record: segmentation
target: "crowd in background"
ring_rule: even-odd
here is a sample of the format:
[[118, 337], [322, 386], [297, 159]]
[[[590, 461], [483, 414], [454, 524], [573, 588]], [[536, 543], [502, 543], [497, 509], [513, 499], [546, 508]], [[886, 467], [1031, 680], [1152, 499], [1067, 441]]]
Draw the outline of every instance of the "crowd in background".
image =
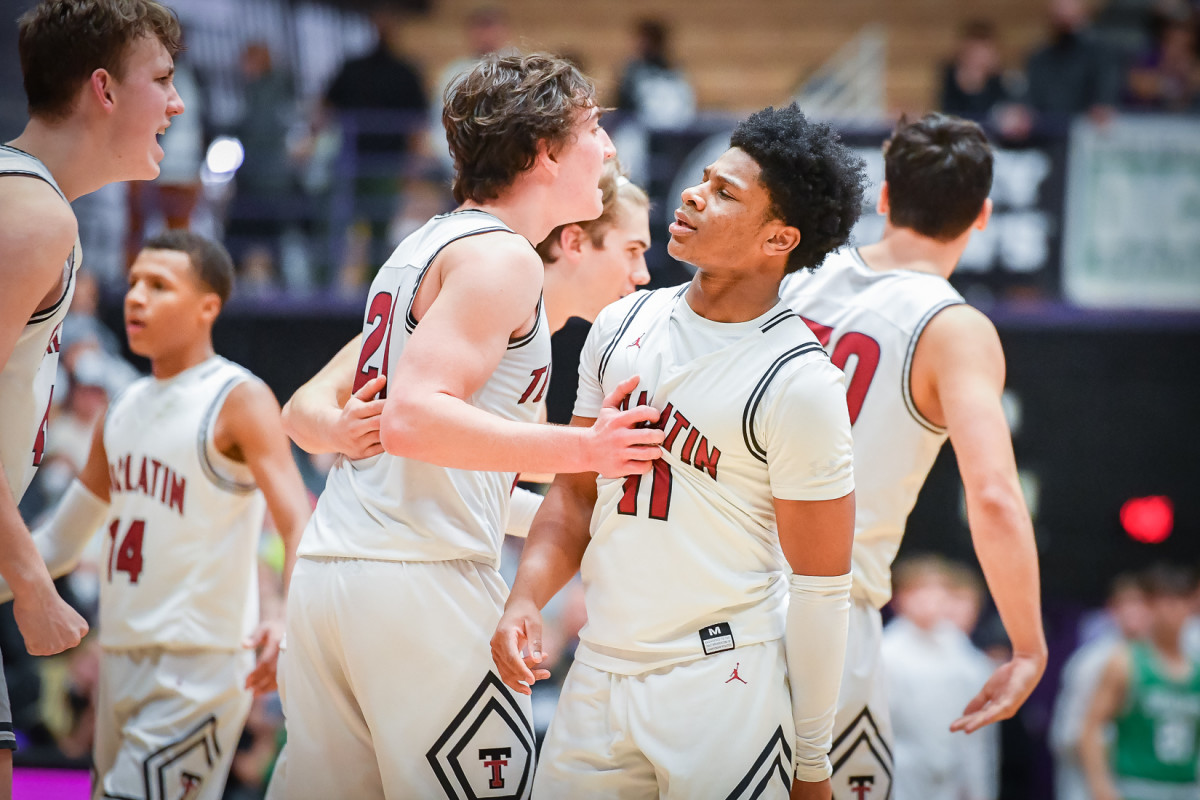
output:
[[[405, 15], [384, 11], [371, 15], [376, 42], [365, 54], [346, 60], [317, 97], [304, 97], [263, 40], [248, 43], [240, 56], [242, 115], [231, 123], [214, 121], [212, 95], [185, 55], [177, 64], [176, 80], [189, 108], [168, 130], [161, 178], [153, 183], [113, 185], [77, 205], [92, 272], [83, 271], [63, 340], [51, 450], [20, 510], [33, 528], [85, 461], [93, 425], [110, 400], [138, 374], [121, 356], [121, 343], [97, 317], [98, 294], [120, 291], [123, 267], [145, 237], [160, 228], [190, 226], [224, 238], [237, 260], [241, 296], [331, 288], [357, 297], [396, 243], [430, 216], [452, 206], [447, 186], [452, 165], [440, 146], [440, 95], [475, 57], [509, 47], [515, 38], [506, 14], [499, 6], [481, 8], [465, 20], [463, 58], [433, 77], [406, 58], [401, 41]], [[1016, 138], [1083, 113], [1101, 122], [1118, 111], [1200, 112], [1198, 5], [1181, 2], [1112, 2], [1094, 19], [1080, 0], [1051, 0], [1047, 40], [1019, 66], [1002, 64], [996, 30], [986, 19], [967, 23], [944, 71], [940, 99], [943, 110], [988, 121], [1000, 135]], [[929, 557], [896, 564], [893, 618], [884, 637], [896, 733], [896, 773], [961, 780], [961, 798], [1025, 797], [1036, 745], [1030, 732], [1047, 728], [1021, 717], [975, 736], [948, 733], [948, 724], [1000, 660], [1006, 643], [973, 568]], [[98, 657], [96, 635], [69, 653], [47, 660], [23, 656], [10, 606], [0, 611], [0, 637], [21, 747], [17, 762], [85, 766], [89, 760]], [[1106, 608], [1082, 616], [1077, 637], [1079, 648], [1060, 675], [1047, 674], [1048, 685], [1062, 685], [1048, 743], [1068, 785], [1097, 654], [1117, 640], [1141, 638], [1138, 588], [1129, 578], [1120, 578]], [[632, 55], [609, 102], [629, 119], [651, 128], [684, 124], [698, 112], [695, 88], [671, 58], [669, 25], [644, 19], [632, 30]], [[281, 741], [281, 714], [278, 698], [257, 698], [234, 764], [226, 797], [260, 797]], [[573, 583], [548, 607], [545, 647], [554, 676], [564, 676], [583, 620], [581, 588]], [[94, 626], [99, 580], [96, 544], [92, 557], [59, 586]], [[277, 575], [283, 561], [280, 541], [267, 529], [261, 550], [263, 576]], [[535, 698], [536, 723], [543, 732], [557, 696], [554, 682], [538, 683]], [[331, 462], [295, 452], [315, 497]], [[237, 140], [236, 170], [224, 170], [220, 136]], [[1200, 594], [1187, 645], [1200, 661]], [[504, 555], [510, 581], [519, 556], [520, 540], [509, 540]]]

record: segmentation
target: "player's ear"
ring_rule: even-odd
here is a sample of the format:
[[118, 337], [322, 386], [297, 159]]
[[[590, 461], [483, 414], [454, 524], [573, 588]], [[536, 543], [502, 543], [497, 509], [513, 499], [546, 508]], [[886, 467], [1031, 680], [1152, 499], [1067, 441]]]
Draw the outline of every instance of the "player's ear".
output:
[[200, 310], [202, 319], [207, 323], [214, 323], [221, 310], [222, 306], [222, 302], [219, 296], [214, 292], [206, 292], [201, 299]]
[[112, 91], [115, 81], [111, 73], [103, 68], [97, 68], [91, 75], [84, 91], [100, 105], [105, 111], [111, 111], [114, 104]]
[[972, 226], [977, 230], [982, 231], [986, 230], [991, 215], [993, 210], [993, 203], [990, 197], [984, 200], [982, 208]]
[[559, 163], [548, 139], [543, 138], [538, 141], [537, 148], [537, 154], [535, 158], [535, 166], [541, 166], [547, 169], [552, 176], [557, 176], [559, 169]]
[[574, 264], [582, 258], [583, 248], [587, 235], [580, 225], [572, 223], [565, 226], [560, 234], [559, 244], [562, 255]]
[[889, 212], [890, 206], [888, 182], [884, 181], [881, 186], [876, 208], [877, 212], [886, 218]]
[[801, 234], [798, 228], [780, 223], [773, 233], [764, 241], [763, 248], [765, 253], [770, 256], [785, 256], [793, 250], [800, 242]]

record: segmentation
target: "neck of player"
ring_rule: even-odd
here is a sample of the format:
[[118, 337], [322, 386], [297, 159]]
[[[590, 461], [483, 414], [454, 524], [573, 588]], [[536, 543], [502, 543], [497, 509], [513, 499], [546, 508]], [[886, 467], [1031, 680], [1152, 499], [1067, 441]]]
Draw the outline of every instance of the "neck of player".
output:
[[685, 298], [694, 312], [698, 315], [715, 322], [726, 323], [748, 322], [765, 314], [779, 302], [778, 289], [783, 276], [783, 263], [749, 272], [740, 270], [716, 272], [702, 269], [697, 272], [688, 289]]
[[210, 339], [202, 339], [176, 349], [151, 356], [151, 372], [156, 379], [163, 380], [171, 378], [207, 360], [215, 355]]
[[106, 157], [91, 145], [92, 137], [81, 135], [69, 122], [54, 126], [38, 118], [34, 118], [29, 121], [21, 135], [7, 143], [37, 158], [46, 166], [68, 201], [73, 201], [102, 187], [114, 179], [97, 173], [97, 166], [106, 163]]
[[474, 208], [488, 213], [498, 218], [516, 233], [527, 239], [533, 247], [543, 241], [559, 223], [553, 221], [542, 209], [554, 207], [552, 203], [543, 202], [539, 196], [536, 201], [531, 199], [535, 194], [530, 191], [515, 191], [511, 189], [499, 197], [486, 203], [477, 203], [468, 199], [460, 206], [460, 210]]
[[948, 278], [956, 267], [969, 240], [969, 232], [947, 242], [941, 242], [922, 235], [909, 228], [896, 227], [889, 222], [880, 241], [859, 248], [859, 253], [868, 266], [877, 271], [896, 269], [923, 272]]

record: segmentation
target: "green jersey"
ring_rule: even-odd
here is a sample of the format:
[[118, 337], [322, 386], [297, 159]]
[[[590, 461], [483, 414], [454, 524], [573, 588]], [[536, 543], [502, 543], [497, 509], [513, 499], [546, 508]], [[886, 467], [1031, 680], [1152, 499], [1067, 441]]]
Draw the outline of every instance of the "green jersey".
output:
[[1165, 800], [1177, 798], [1200, 798], [1200, 791], [1197, 787], [1197, 766], [1200, 759], [1200, 664], [1193, 663], [1189, 676], [1178, 680], [1167, 674], [1155, 651], [1143, 643], [1130, 644], [1130, 678], [1125, 708], [1115, 719], [1115, 739], [1112, 749], [1114, 772], [1124, 800]]

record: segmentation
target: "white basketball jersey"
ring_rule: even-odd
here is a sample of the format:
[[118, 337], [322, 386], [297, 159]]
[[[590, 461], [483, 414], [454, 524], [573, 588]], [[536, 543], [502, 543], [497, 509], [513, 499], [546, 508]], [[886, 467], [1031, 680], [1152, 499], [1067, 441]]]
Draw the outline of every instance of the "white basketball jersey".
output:
[[111, 504], [106, 528], [105, 560], [101, 565], [100, 619], [101, 645], [108, 649], [151, 647], [237, 650], [258, 621], [257, 549], [265, 514], [265, 499], [255, 484], [249, 467], [222, 455], [213, 444], [215, 424], [226, 397], [237, 384], [258, 379], [242, 367], [215, 356], [169, 379], [140, 378], [111, 404], [104, 427], [104, 444], [109, 466]]
[[[497, 567], [516, 473], [453, 469], [384, 453], [361, 460], [338, 459], [299, 546], [301, 555], [410, 561], [474, 560]], [[428, 268], [440, 251], [456, 240], [492, 232], [512, 232], [502, 221], [485, 212], [474, 209], [436, 216], [404, 240], [380, 270], [369, 291], [355, 390], [381, 372], [389, 375], [417, 324], [412, 312], [414, 299]], [[550, 336], [540, 300], [531, 332], [511, 341], [505, 354], [488, 380], [468, 401], [474, 406], [506, 420], [537, 422], [550, 376]]]
[[853, 427], [856, 492], [856, 528], [853, 554], [854, 594], [881, 608], [891, 597], [890, 566], [898, 551], [909, 513], [948, 433], [925, 418], [917, 410], [911, 394], [910, 375], [916, 344], [927, 323], [942, 309], [965, 301], [941, 276], [906, 270], [875, 271], [866, 265], [853, 247], [833, 253], [815, 273], [800, 271], [786, 277], [780, 291], [783, 301], [806, 320], [831, 353], [832, 363], [846, 371], [849, 412]]
[[842, 378], [803, 321], [781, 304], [760, 318], [742, 323], [717, 323], [697, 315], [687, 303], [686, 286], [636, 293], [602, 310], [581, 353], [576, 416], [597, 417], [604, 396], [633, 374], [641, 378], [632, 400], [660, 409], [664, 454], [648, 475], [598, 480], [598, 495], [590, 526], [591, 539], [581, 566], [588, 616], [575, 658], [591, 667], [621, 674], [635, 674], [740, 646], [781, 638], [785, 627], [788, 565], [779, 544], [773, 498], [813, 501], [841, 498], [853, 490], [852, 449]]
[[[0, 463], [15, 499], [19, 501], [33, 478], [45, 450], [49, 413], [54, 390], [60, 346], [60, 327], [69, 309], [75, 286], [74, 276], [82, 261], [80, 242], [77, 237], [72, 251], [63, 268], [62, 293], [54, 304], [36, 313], [28, 320], [8, 360], [0, 369]], [[45, 180], [67, 202], [66, 198], [43, 163], [28, 153], [0, 144], [0, 175], [27, 175]]]

